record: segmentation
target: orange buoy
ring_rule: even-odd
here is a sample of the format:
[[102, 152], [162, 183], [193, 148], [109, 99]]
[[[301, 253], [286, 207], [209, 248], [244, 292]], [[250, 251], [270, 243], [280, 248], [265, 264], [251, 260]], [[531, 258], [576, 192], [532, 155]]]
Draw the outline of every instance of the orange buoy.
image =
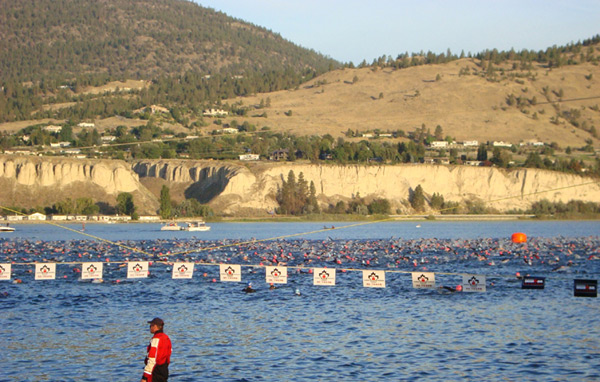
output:
[[527, 235], [523, 233], [518, 232], [512, 234], [511, 239], [513, 243], [526, 243], [527, 241]]

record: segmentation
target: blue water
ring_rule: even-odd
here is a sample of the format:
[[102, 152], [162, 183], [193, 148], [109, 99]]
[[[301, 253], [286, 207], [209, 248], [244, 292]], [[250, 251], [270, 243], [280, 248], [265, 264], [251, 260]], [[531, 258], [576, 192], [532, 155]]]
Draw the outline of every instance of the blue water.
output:
[[[386, 289], [362, 288], [360, 272], [338, 272], [336, 287], [312, 286], [312, 275], [292, 273], [288, 284], [272, 291], [265, 287], [263, 269], [256, 267], [243, 267], [243, 281], [252, 281], [259, 291], [253, 294], [244, 294], [240, 283], [211, 282], [219, 276], [217, 267], [197, 264], [193, 280], [172, 280], [169, 265], [156, 265], [150, 278], [114, 283], [109, 281], [122, 276], [116, 264], [106, 265], [106, 283], [94, 284], [80, 281], [72, 270], [76, 265], [59, 264], [57, 281], [34, 281], [27, 265], [13, 265], [13, 273], [24, 281], [22, 285], [0, 280], [0, 333], [5, 348], [0, 351], [0, 381], [128, 381], [141, 379], [146, 346], [150, 337], [146, 320], [161, 315], [174, 346], [170, 381], [321, 381], [410, 380], [445, 381], [452, 380], [587, 381], [600, 380], [600, 335], [598, 298], [573, 298], [573, 278], [599, 278], [600, 268], [598, 259], [587, 260], [587, 254], [598, 254], [600, 222], [409, 222], [374, 224], [291, 237], [285, 242], [267, 242], [257, 250], [263, 251], [270, 246], [297, 249], [322, 243], [328, 250], [341, 248], [349, 240], [374, 240], [377, 245], [389, 243], [425, 250], [410, 257], [428, 259], [428, 271], [487, 273], [488, 279], [487, 293], [452, 293], [412, 289], [410, 274], [386, 273]], [[204, 245], [231, 240], [264, 239], [322, 229], [324, 223], [218, 223], [208, 233], [160, 232], [156, 224], [86, 225], [86, 233], [110, 240], [129, 240], [128, 244], [150, 245]], [[69, 246], [62, 240], [89, 240], [79, 234], [44, 225], [15, 225], [17, 232], [0, 235], [2, 248], [36, 245]], [[488, 250], [495, 253], [484, 261], [447, 257], [443, 262], [433, 246], [438, 243], [465, 247], [464, 253]], [[521, 290], [519, 281], [505, 276], [531, 268], [548, 279], [544, 290]], [[507, 240], [516, 231], [526, 232], [530, 239], [527, 252]], [[562, 265], [567, 258], [575, 263], [566, 271], [552, 272], [546, 261], [556, 256]], [[232, 247], [220, 255], [241, 259], [240, 250], [249, 253], [254, 250]], [[539, 250], [544, 255], [530, 266], [520, 259]], [[456, 285], [458, 275], [439, 275], [439, 284]], [[508, 263], [500, 263], [499, 247], [513, 251]], [[409, 260], [396, 268], [411, 270]], [[381, 259], [377, 269], [389, 269]], [[302, 296], [294, 296], [295, 288], [301, 289]], [[348, 223], [325, 223], [338, 227]]]

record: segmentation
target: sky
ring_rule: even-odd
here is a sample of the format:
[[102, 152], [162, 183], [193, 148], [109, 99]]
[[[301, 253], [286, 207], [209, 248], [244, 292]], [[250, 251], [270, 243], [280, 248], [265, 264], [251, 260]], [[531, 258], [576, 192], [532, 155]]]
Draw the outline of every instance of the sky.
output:
[[369, 63], [382, 56], [390, 56], [396, 58], [398, 54], [424, 52], [445, 53], [449, 49], [456, 54], [478, 53], [487, 49], [510, 50], [543, 50], [554, 45], [560, 46], [590, 38], [600, 33], [600, 0], [370, 0], [192, 0], [197, 3], [280, 34], [284, 38], [300, 46], [311, 49], [341, 62], [358, 64], [365, 60]]

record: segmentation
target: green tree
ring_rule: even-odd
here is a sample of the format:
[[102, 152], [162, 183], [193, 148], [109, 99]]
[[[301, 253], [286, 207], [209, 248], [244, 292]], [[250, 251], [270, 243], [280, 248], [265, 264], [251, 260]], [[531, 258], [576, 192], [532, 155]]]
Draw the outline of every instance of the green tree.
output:
[[374, 214], [389, 214], [391, 209], [390, 203], [387, 199], [383, 198], [377, 198], [372, 201], [368, 206], [369, 213]]
[[444, 197], [438, 193], [433, 193], [430, 203], [431, 208], [438, 211], [442, 209], [444, 205]]
[[411, 205], [415, 211], [420, 212], [424, 211], [425, 203], [425, 198], [423, 188], [419, 185], [418, 185], [410, 196], [409, 199]]
[[171, 216], [172, 208], [170, 194], [170, 189], [164, 184], [161, 189], [160, 196], [160, 207], [159, 212], [162, 219], [169, 219]]
[[132, 219], [135, 212], [135, 207], [132, 194], [125, 192], [118, 194], [117, 198], [117, 202], [116, 209], [118, 214], [122, 214], [132, 216]]
[[477, 160], [480, 161], [484, 161], [488, 160], [488, 155], [486, 146], [484, 144], [480, 144], [480, 145], [477, 152]]

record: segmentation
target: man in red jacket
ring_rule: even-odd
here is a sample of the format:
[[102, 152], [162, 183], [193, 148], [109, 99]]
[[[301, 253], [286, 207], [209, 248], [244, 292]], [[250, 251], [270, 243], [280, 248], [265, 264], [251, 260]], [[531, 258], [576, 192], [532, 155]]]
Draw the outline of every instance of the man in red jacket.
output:
[[170, 338], [163, 332], [164, 321], [158, 317], [148, 322], [150, 325], [150, 331], [153, 335], [150, 343], [147, 348], [148, 352], [145, 361], [146, 364], [141, 382], [166, 382], [169, 374], [168, 367], [172, 350]]

